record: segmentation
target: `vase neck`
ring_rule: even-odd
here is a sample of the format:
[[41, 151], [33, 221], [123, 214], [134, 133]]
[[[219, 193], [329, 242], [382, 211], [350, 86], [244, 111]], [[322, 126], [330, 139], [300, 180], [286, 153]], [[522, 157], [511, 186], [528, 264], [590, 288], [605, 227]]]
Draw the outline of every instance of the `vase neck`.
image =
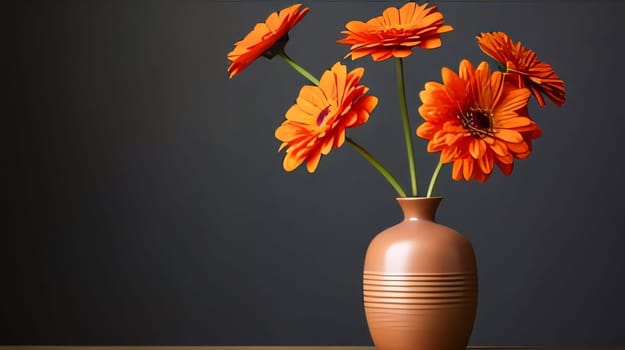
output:
[[424, 197], [406, 197], [404, 198], [396, 198], [402, 210], [404, 216], [404, 220], [424, 220], [435, 221], [435, 217], [436, 211], [443, 197], [432, 197], [428, 198]]

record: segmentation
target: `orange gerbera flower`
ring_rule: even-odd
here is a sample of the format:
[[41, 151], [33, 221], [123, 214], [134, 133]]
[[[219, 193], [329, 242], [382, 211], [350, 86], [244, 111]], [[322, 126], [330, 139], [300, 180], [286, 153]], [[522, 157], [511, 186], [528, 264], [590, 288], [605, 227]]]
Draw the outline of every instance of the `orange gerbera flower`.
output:
[[345, 140], [345, 129], [361, 125], [367, 121], [371, 112], [376, 107], [378, 100], [375, 96], [367, 95], [368, 88], [363, 85], [358, 85], [364, 72], [364, 68], [357, 68], [348, 73], [346, 66], [338, 62], [329, 70], [325, 71], [321, 78], [318, 86], [310, 85], [303, 86], [295, 103], [286, 113], [286, 120], [275, 130], [275, 137], [282, 142], [280, 149], [287, 148], [283, 166], [286, 171], [292, 171], [305, 161], [307, 170], [311, 173], [315, 171], [322, 155], [328, 155], [332, 148], [341, 147]]
[[414, 2], [408, 2], [399, 9], [390, 7], [383, 11], [382, 16], [371, 19], [365, 23], [360, 21], [352, 21], [346, 24], [346, 31], [340, 32], [347, 35], [336, 43], [351, 45], [350, 53], [344, 57], [351, 57], [353, 61], [369, 54], [374, 61], [381, 61], [393, 57], [403, 58], [409, 56], [412, 52], [412, 48], [416, 46], [426, 49], [433, 49], [441, 46], [440, 34], [453, 30], [452, 26], [443, 24], [443, 15], [438, 11], [436, 6], [427, 7], [427, 3], [419, 6]]
[[440, 161], [444, 163], [453, 163], [452, 178], [456, 180], [469, 179], [485, 182], [492, 172], [495, 163], [507, 175], [511, 174], [514, 158], [526, 158], [531, 153], [530, 139], [540, 136], [540, 128], [527, 116], [526, 107], [530, 94], [529, 90], [504, 83], [504, 75], [501, 71], [491, 73], [487, 62], [482, 62], [476, 69], [467, 59], [460, 62], [459, 75], [445, 66], [442, 70], [443, 83], [428, 82], [420, 93], [420, 97], [423, 103], [418, 110], [425, 122], [417, 128], [417, 135], [428, 140], [428, 152], [441, 152]]
[[288, 33], [306, 14], [310, 8], [300, 8], [302, 4], [296, 4], [283, 9], [278, 12], [274, 12], [268, 16], [265, 22], [256, 24], [253, 30], [246, 35], [243, 39], [235, 43], [235, 47], [226, 57], [232, 62], [228, 68], [231, 79], [262, 55], [270, 59], [281, 52], [289, 38]]
[[499, 62], [509, 74], [506, 78], [518, 86], [528, 87], [542, 108], [545, 104], [542, 94], [546, 95], [556, 105], [561, 106], [565, 101], [565, 90], [564, 83], [555, 73], [550, 65], [540, 61], [532, 50], [527, 49], [518, 41], [515, 45], [506, 33], [500, 32], [494, 32], [490, 33], [482, 33], [476, 38], [481, 49], [488, 55]]

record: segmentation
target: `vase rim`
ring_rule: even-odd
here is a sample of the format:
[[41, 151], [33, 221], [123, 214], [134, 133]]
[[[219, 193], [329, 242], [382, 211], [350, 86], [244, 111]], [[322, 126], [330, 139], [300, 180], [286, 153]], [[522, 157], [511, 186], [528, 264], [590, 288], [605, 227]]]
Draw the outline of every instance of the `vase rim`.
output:
[[432, 200], [436, 199], [441, 200], [444, 198], [441, 196], [433, 196], [429, 197], [417, 196], [410, 196], [408, 197], [396, 197], [396, 200]]

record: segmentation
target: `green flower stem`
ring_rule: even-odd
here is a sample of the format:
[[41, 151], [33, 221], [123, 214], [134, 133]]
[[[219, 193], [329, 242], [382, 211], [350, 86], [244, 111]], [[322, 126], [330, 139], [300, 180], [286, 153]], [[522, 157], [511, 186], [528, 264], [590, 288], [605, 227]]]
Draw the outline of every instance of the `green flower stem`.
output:
[[319, 86], [319, 80], [312, 75], [312, 74], [307, 71], [288, 56], [285, 52], [281, 52], [279, 55], [288, 63], [298, 72], [314, 84]]
[[441, 168], [443, 164], [440, 160], [434, 171], [430, 181], [426, 197], [431, 197], [431, 196], [433, 189]]
[[405, 90], [403, 68], [403, 62], [402, 58], [398, 58], [396, 67], [398, 92], [400, 100], [401, 115], [407, 154], [408, 158], [412, 191], [412, 195], [417, 197], [417, 186], [414, 153], [412, 143], [410, 126], [408, 114]]
[[406, 197], [406, 193], [402, 188], [399, 183], [387, 169], [376, 159], [366, 150], [361, 146], [350, 138], [348, 136], [346, 139], [351, 146], [352, 146], [365, 158], [379, 171], [397, 192], [400, 197]]

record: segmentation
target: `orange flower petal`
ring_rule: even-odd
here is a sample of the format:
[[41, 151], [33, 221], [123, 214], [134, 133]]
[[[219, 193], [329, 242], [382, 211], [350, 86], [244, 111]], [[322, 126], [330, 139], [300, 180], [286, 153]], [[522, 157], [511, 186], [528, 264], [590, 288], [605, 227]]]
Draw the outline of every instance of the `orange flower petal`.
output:
[[512, 129], [518, 128], [530, 125], [531, 123], [531, 119], [524, 117], [511, 117], [500, 120], [498, 120], [496, 124], [497, 128]]
[[501, 128], [496, 131], [495, 136], [497, 138], [503, 141], [511, 143], [517, 143], [523, 141], [523, 138], [520, 133], [514, 130], [507, 129]]
[[481, 157], [477, 159], [478, 164], [481, 172], [484, 174], [489, 174], [492, 172], [494, 160], [493, 154], [490, 152], [485, 152], [484, 156]]
[[462, 163], [463, 171], [463, 175], [465, 180], [470, 180], [473, 174], [473, 160], [469, 158], [463, 158], [463, 165]]
[[321, 153], [319, 152], [311, 152], [306, 160], [306, 168], [309, 173], [313, 173], [317, 168], [321, 157]]
[[463, 169], [462, 164], [463, 166], [463, 159], [457, 159], [453, 162], [452, 173], [452, 179], [456, 180], [457, 181], [461, 179], [462, 179]]

